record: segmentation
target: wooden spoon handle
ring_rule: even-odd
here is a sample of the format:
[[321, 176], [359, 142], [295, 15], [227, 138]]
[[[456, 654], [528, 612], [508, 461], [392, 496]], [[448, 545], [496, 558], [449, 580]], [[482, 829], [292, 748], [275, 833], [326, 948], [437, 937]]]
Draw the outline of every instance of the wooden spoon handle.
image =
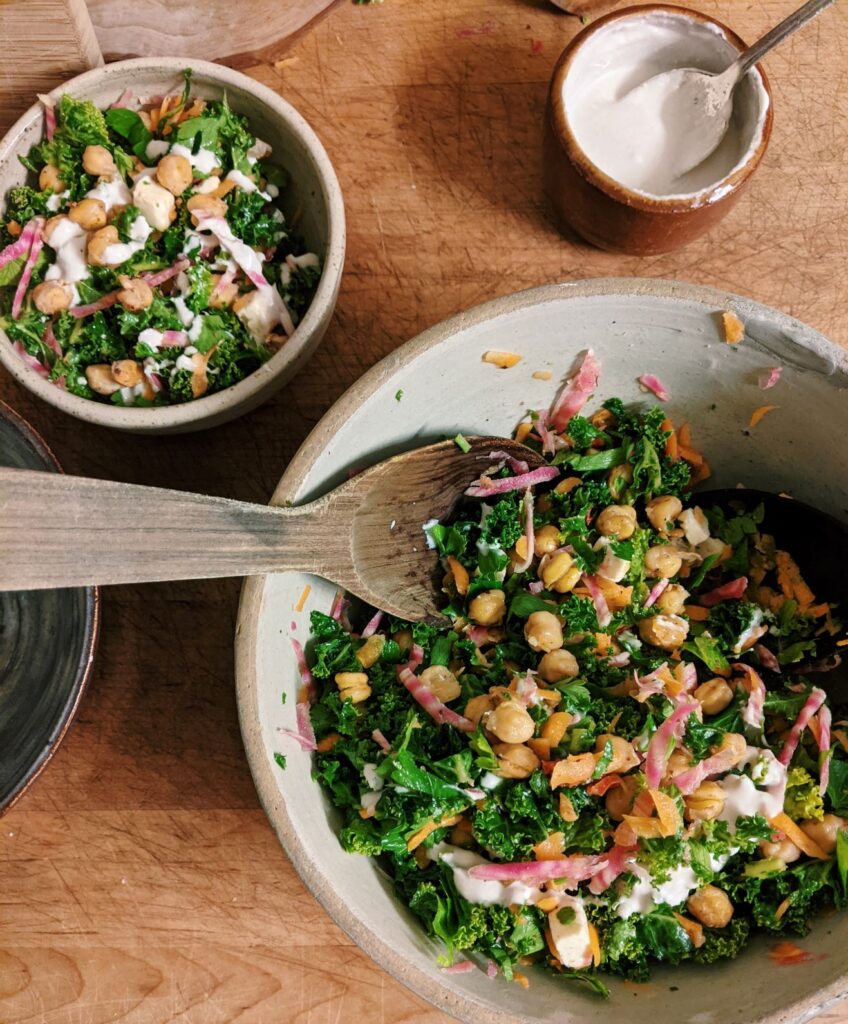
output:
[[322, 503], [297, 509], [284, 509], [177, 491], [42, 472], [2, 468], [0, 472], [0, 591], [250, 575], [304, 566], [308, 561], [308, 535], [321, 528], [325, 510]]

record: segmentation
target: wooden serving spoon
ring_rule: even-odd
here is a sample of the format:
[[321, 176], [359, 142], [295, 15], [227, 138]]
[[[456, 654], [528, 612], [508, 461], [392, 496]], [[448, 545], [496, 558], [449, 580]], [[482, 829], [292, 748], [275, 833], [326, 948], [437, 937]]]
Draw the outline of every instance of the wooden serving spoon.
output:
[[391, 615], [410, 620], [441, 618], [437, 555], [428, 548], [423, 523], [449, 516], [470, 484], [493, 463], [488, 454], [496, 450], [526, 461], [532, 469], [542, 464], [542, 458], [521, 444], [501, 438], [469, 438], [470, 449], [466, 454], [451, 440], [407, 452], [371, 467], [323, 497], [301, 507], [273, 507], [158, 488], [23, 470], [0, 468], [0, 591], [254, 575], [290, 570], [314, 572]]

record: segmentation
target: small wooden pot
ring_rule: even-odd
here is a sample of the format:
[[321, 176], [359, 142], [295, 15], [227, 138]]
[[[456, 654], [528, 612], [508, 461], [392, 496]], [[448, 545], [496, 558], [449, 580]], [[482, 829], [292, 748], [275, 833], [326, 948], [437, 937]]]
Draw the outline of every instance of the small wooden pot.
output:
[[732, 46], [741, 52], [746, 44], [722, 23], [690, 9], [662, 4], [651, 4], [615, 11], [595, 21], [576, 36], [561, 54], [551, 78], [544, 128], [544, 177], [546, 190], [562, 226], [567, 225], [591, 243], [603, 249], [637, 255], [649, 255], [679, 249], [707, 231], [730, 211], [762, 159], [769, 141], [773, 120], [772, 94], [765, 72], [757, 66], [768, 101], [758, 142], [743, 164], [734, 169], [727, 177], [696, 193], [666, 198], [649, 196], [628, 188], [607, 175], [590, 160], [577, 141], [568, 118], [563, 89], [579, 49], [596, 34], [625, 19], [661, 13], [687, 16], [696, 22], [715, 26]]

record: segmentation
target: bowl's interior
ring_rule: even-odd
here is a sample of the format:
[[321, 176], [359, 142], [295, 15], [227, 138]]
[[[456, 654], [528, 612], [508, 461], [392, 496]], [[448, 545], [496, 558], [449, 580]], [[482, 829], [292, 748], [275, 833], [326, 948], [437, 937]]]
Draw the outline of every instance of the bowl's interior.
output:
[[[84, 687], [96, 640], [95, 592], [91, 587], [59, 590], [0, 593], [0, 810], [8, 806], [43, 767], [69, 722]], [[0, 407], [0, 465], [23, 469], [57, 471], [57, 465], [35, 436], [22, 429], [23, 423]]]
[[[133, 59], [93, 70], [54, 91], [57, 97], [66, 91], [79, 98], [89, 98], [102, 109], [115, 101], [125, 88], [142, 98], [181, 92], [183, 85], [182, 68], [192, 66], [192, 95], [212, 100], [226, 96], [232, 109], [249, 117], [252, 132], [273, 146], [270, 161], [286, 168], [292, 180], [279, 198], [288, 222], [303, 236], [309, 250], [319, 254], [324, 268], [315, 298], [293, 336], [266, 364], [235, 386], [187, 404], [153, 409], [126, 409], [82, 399], [56, 388], [23, 365], [4, 332], [0, 329], [0, 359], [11, 372], [42, 397], [72, 413], [112, 424], [150, 423], [166, 418], [174, 423], [187, 422], [223, 406], [238, 404], [290, 366], [293, 373], [316, 341], [315, 328], [335, 301], [344, 249], [343, 216], [336, 178], [325, 152], [305, 121], [297, 112], [268, 89], [227, 68], [197, 61]], [[28, 173], [17, 158], [43, 137], [43, 113], [36, 105], [16, 123], [0, 144], [0, 205], [10, 187], [28, 181]]]
[[[697, 445], [710, 455], [717, 486], [744, 483], [766, 489], [785, 490], [840, 517], [848, 510], [848, 450], [840, 437], [848, 428], [846, 355], [807, 327], [756, 304], [734, 299], [733, 306], [747, 324], [748, 337], [740, 347], [723, 343], [717, 315], [733, 298], [710, 290], [661, 282], [615, 281], [543, 288], [489, 304], [426, 333], [371, 371], [323, 420], [290, 467], [274, 499], [304, 501], [343, 480], [349, 467], [459, 431], [492, 434], [510, 431], [526, 409], [547, 406], [577, 352], [591, 345], [604, 365], [598, 397], [642, 398], [635, 377], [656, 372], [672, 394], [667, 410], [677, 421], [690, 420]], [[446, 977], [435, 963], [437, 948], [394, 899], [390, 886], [372, 862], [344, 852], [335, 838], [333, 815], [310, 773], [311, 759], [276, 732], [279, 726], [293, 727], [298, 674], [289, 636], [307, 639], [310, 609], [329, 610], [333, 586], [303, 573], [287, 573], [247, 582], [237, 640], [240, 715], [247, 748], [260, 797], [292, 861], [323, 904], [363, 948], [406, 983], [462, 1019], [480, 1021], [598, 1022], [623, 1011], [634, 1024], [656, 1020], [724, 1024], [801, 1019], [842, 990], [848, 914], [821, 920], [801, 946], [822, 957], [797, 968], [773, 966], [761, 939], [739, 960], [710, 967], [657, 971], [650, 986], [612, 985], [612, 1003], [598, 1001], [540, 972], [532, 977], [529, 991], [475, 973]], [[508, 348], [524, 358], [507, 372], [481, 362], [484, 351]], [[784, 367], [781, 383], [766, 394], [758, 388], [758, 374], [776, 364]], [[779, 406], [753, 432], [747, 429], [752, 410], [766, 402]], [[307, 583], [312, 588], [302, 612], [293, 610]], [[285, 772], [273, 763], [275, 750], [289, 757]], [[551, 370], [551, 382], [532, 379], [536, 370]]]

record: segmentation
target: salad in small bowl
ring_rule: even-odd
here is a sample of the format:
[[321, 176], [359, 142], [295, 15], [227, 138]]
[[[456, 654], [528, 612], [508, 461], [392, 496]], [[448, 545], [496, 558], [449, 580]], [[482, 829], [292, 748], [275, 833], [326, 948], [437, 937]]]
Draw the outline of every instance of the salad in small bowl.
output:
[[230, 418], [254, 406], [290, 376], [323, 334], [335, 301], [343, 251], [343, 217], [337, 182], [320, 144], [297, 115], [268, 90], [235, 73], [209, 64], [177, 69], [178, 62], [129, 61], [87, 74], [39, 103], [6, 138], [0, 157], [15, 154], [0, 178], [0, 359], [22, 382], [67, 411], [100, 423], [138, 430], [189, 429]]

